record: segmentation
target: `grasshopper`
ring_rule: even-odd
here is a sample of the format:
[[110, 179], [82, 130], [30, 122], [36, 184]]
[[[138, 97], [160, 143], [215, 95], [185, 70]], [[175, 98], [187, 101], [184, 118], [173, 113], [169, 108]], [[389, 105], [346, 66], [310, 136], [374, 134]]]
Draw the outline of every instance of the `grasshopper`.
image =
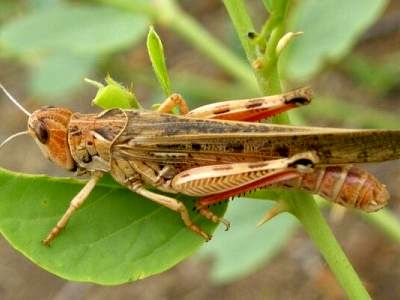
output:
[[[195, 207], [200, 214], [212, 222], [221, 223], [228, 229], [231, 224], [208, 209], [210, 205], [256, 189], [276, 185], [307, 190], [348, 207], [358, 208], [368, 212], [375, 211], [385, 206], [389, 196], [385, 186], [369, 173], [352, 165], [352, 164], [400, 159], [400, 130], [364, 130], [276, 125], [255, 122], [293, 108], [307, 104], [311, 101], [312, 91], [306, 87], [279, 95], [249, 99], [227, 101], [203, 106], [190, 111], [184, 99], [179, 94], [174, 94], [166, 99], [156, 111], [115, 109], [106, 110], [98, 114], [83, 114], [59, 107], [44, 107], [31, 113], [24, 108], [0, 85], [9, 98], [28, 116], [28, 129], [5, 140], [0, 147], [15, 137], [24, 134], [30, 134], [45, 156], [57, 165], [78, 175], [87, 174], [91, 177], [80, 192], [74, 197], [65, 213], [43, 241], [48, 246], [65, 226], [72, 215], [83, 203], [104, 173], [110, 173], [118, 183], [143, 196], [180, 214], [184, 224], [192, 231], [208, 241], [212, 237], [191, 221], [185, 204], [170, 195], [178, 193], [198, 197]], [[149, 190], [148, 186], [166, 192], [169, 196]], [[181, 115], [172, 115], [171, 110], [178, 106]]]

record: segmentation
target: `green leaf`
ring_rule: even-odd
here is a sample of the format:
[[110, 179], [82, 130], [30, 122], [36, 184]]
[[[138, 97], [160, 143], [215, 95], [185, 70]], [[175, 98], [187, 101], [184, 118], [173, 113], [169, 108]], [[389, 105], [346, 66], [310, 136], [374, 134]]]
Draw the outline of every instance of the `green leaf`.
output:
[[121, 9], [127, 11], [143, 14], [152, 15], [156, 14], [155, 13], [156, 7], [153, 2], [146, 0], [133, 0], [135, 1], [129, 0], [95, 0], [95, 2], [100, 3]]
[[137, 100], [135, 95], [133, 91], [129, 90], [114, 80], [108, 75], [105, 80], [108, 85], [104, 86], [100, 83], [93, 81], [89, 79], [84, 79], [88, 82], [94, 85], [99, 88], [97, 93], [95, 97], [92, 101], [92, 104], [104, 109], [119, 108], [127, 109], [132, 108], [138, 109], [142, 107]]
[[53, 6], [49, 8], [35, 11], [4, 25], [0, 30], [0, 46], [5, 50], [17, 55], [30, 55], [62, 50], [82, 55], [101, 54], [125, 48], [139, 41], [144, 35], [146, 31], [148, 20], [146, 16], [125, 12], [120, 10], [107, 7], [84, 5], [83, 4], [77, 5], [66, 4]]
[[380, 95], [384, 95], [389, 91], [397, 86], [400, 82], [400, 65], [395, 61], [378, 63], [359, 55], [351, 55], [346, 59], [345, 59], [341, 67], [345, 70], [364, 88], [372, 90]]
[[58, 5], [64, 1], [62, 0], [29, 0], [28, 2], [31, 8], [34, 9], [41, 9], [54, 5]]
[[18, 13], [19, 9], [19, 6], [17, 2], [13, 1], [9, 1], [5, 2], [6, 1], [0, 1], [0, 21], [2, 22], [6, 20], [8, 18]]
[[284, 66], [285, 73], [292, 79], [303, 81], [307, 81], [320, 70], [327, 63], [336, 62], [349, 52], [363, 32], [371, 26], [381, 14], [385, 8], [388, 2], [387, 0], [355, 0], [351, 1], [343, 0], [301, 0], [293, 12], [290, 26], [292, 31], [303, 31], [304, 35], [291, 44], [286, 51]]
[[171, 95], [172, 91], [171, 92], [171, 87], [170, 80], [168, 74], [164, 52], [162, 41], [152, 26], [150, 27], [147, 38], [147, 46], [148, 52], [153, 68], [157, 78], [164, 92], [167, 97]]
[[[86, 281], [109, 285], [118, 284], [143, 278], [164, 271], [190, 255], [205, 242], [201, 238], [187, 229], [178, 214], [139, 196], [125, 188], [114, 183], [108, 178], [99, 183], [86, 202], [71, 218], [66, 229], [55, 239], [50, 247], [43, 246], [41, 241], [65, 211], [70, 201], [82, 187], [84, 182], [80, 180], [56, 178], [20, 174], [0, 169], [0, 231], [11, 244], [15, 248], [35, 263], [52, 273], [69, 280]], [[195, 214], [192, 220], [208, 232], [214, 231], [216, 225]], [[186, 197], [182, 199], [189, 209], [193, 207], [192, 199]], [[224, 211], [225, 205], [215, 210], [219, 215]]]
[[237, 280], [253, 272], [268, 261], [273, 258], [286, 243], [296, 227], [296, 222], [294, 218], [288, 214], [282, 214], [257, 229], [256, 226], [258, 219], [261, 219], [263, 213], [272, 208], [274, 203], [243, 198], [240, 198], [230, 203], [229, 208], [225, 216], [228, 220], [232, 220], [232, 228], [227, 233], [221, 227], [216, 231], [215, 238], [204, 246], [199, 253], [203, 256], [211, 255], [214, 258], [211, 272], [212, 280], [221, 284]]
[[83, 57], [67, 53], [56, 53], [47, 57], [36, 67], [31, 67], [31, 76], [30, 89], [33, 95], [41, 98], [41, 103], [55, 104], [67, 100], [63, 95], [70, 93], [78, 88], [82, 86], [82, 79], [93, 70], [97, 61], [94, 57]]

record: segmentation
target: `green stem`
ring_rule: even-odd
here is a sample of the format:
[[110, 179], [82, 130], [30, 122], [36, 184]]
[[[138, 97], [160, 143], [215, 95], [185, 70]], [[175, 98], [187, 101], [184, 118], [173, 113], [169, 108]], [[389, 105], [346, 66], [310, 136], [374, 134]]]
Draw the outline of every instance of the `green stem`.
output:
[[[278, 94], [282, 91], [280, 83], [277, 58], [273, 55], [274, 63], [268, 63], [268, 60], [272, 60], [272, 55], [266, 59], [266, 58], [258, 54], [258, 44], [250, 40], [248, 36], [248, 32], [254, 32], [254, 27], [246, 9], [245, 3], [241, 0], [223, 0], [224, 4], [229, 14], [244, 49], [249, 62], [253, 66], [253, 70], [260, 88], [264, 94]], [[269, 48], [273, 48], [275, 53], [276, 45], [283, 33], [282, 29], [278, 30], [274, 29], [268, 41], [267, 47]], [[289, 121], [287, 114], [282, 114], [272, 120], [276, 123], [288, 123]], [[271, 52], [267, 48], [267, 50], [266, 54]]]
[[295, 215], [318, 248], [334, 274], [340, 284], [346, 292], [350, 300], [351, 299], [371, 299], [367, 291], [366, 291], [357, 274], [345, 255], [326, 222], [322, 216], [318, 206], [310, 195], [304, 192], [296, 192], [292, 200], [287, 201], [290, 207], [290, 212]]
[[383, 209], [378, 212], [368, 214], [361, 212], [359, 213], [365, 221], [372, 224], [383, 232], [395, 242], [400, 244], [400, 230], [399, 232], [400, 224], [399, 220], [389, 209]]
[[[371, 299], [361, 282], [357, 274], [348, 260], [320, 212], [312, 196], [304, 192], [293, 192], [286, 200], [292, 214], [296, 216], [316, 245], [350, 299]], [[269, 24], [268, 30], [272, 30], [267, 42], [265, 54], [260, 58], [257, 52], [257, 43], [250, 43], [246, 34], [254, 29], [246, 10], [245, 4], [243, 0], [224, 0], [225, 6], [233, 22], [251, 65], [254, 65], [254, 60], [261, 60], [263, 63], [260, 68], [254, 70], [261, 90], [266, 94], [281, 93], [281, 86], [278, 65], [278, 57], [275, 50], [280, 38], [285, 34], [285, 18], [282, 18], [280, 22], [276, 22], [276, 27], [272, 29]], [[286, 16], [286, 11], [274, 12], [278, 15]], [[287, 121], [287, 116], [277, 121]], [[284, 5], [280, 8], [287, 10], [287, 5]]]
[[[263, 69], [262, 68], [263, 73], [262, 73], [264, 77], [269, 78], [269, 73], [273, 70], [278, 70], [278, 56], [276, 53], [276, 48], [279, 41], [282, 37], [283, 36], [285, 31], [285, 27], [284, 24], [279, 24], [272, 32], [269, 39], [268, 39], [266, 51], [264, 55], [265, 63], [265, 65]], [[279, 81], [279, 77], [277, 80]]]

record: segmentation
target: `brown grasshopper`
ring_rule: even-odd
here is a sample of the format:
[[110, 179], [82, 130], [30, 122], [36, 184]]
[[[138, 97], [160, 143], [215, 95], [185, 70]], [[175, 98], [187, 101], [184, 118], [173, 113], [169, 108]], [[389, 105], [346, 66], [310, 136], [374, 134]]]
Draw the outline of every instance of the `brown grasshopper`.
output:
[[[0, 85], [11, 100], [28, 115], [28, 130], [9, 137], [0, 147], [17, 135], [30, 134], [46, 157], [64, 169], [92, 176], [84, 188], [73, 198], [68, 209], [42, 243], [48, 245], [66, 225], [73, 212], [81, 206], [103, 174], [109, 172], [118, 183], [153, 201], [178, 212], [187, 227], [208, 241], [211, 237], [191, 221], [186, 206], [175, 198], [147, 190], [146, 185], [171, 194], [179, 193], [197, 197], [196, 208], [201, 215], [215, 223], [222, 222], [228, 230], [229, 222], [216, 215], [208, 209], [210, 205], [255, 189], [276, 185], [306, 189], [345, 206], [359, 208], [368, 212], [377, 210], [385, 205], [389, 197], [386, 187], [367, 172], [350, 165], [356, 163], [387, 161], [400, 158], [400, 130], [362, 130], [276, 125], [255, 122], [292, 108], [308, 104], [312, 93], [309, 88], [303, 88], [279, 95], [252, 99], [227, 101], [203, 106], [190, 111], [183, 98], [175, 94], [166, 99], [156, 111], [112, 109], [96, 114], [86, 114], [74, 113], [68, 109], [56, 107], [44, 107], [32, 113], [25, 109]], [[169, 114], [176, 105], [180, 109], [181, 116]]]

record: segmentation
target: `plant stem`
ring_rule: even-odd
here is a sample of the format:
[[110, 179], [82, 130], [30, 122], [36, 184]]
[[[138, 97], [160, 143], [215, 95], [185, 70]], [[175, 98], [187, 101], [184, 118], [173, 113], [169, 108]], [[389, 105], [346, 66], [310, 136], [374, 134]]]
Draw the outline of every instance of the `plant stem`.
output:
[[[278, 94], [282, 91], [279, 77], [278, 64], [278, 60], [276, 57], [275, 52], [276, 45], [283, 34], [283, 25], [278, 30], [274, 29], [269, 40], [267, 46], [271, 43], [270, 48], [274, 47], [274, 55], [267, 59], [271, 59], [270, 63], [262, 56], [260, 56], [257, 49], [258, 43], [250, 40], [248, 36], [249, 32], [254, 32], [254, 27], [250, 18], [246, 11], [245, 3], [241, 0], [223, 0], [224, 4], [230, 16], [236, 30], [249, 62], [257, 79], [257, 81], [263, 94]], [[276, 123], [288, 123], [289, 121], [287, 114], [282, 114], [272, 120]], [[266, 54], [269, 53], [268, 47]]]
[[[287, 197], [286, 201], [292, 214], [296, 216], [316, 245], [350, 299], [370, 299], [368, 294], [355, 271], [340, 247], [334, 236], [320, 212], [312, 196], [308, 193], [295, 191], [297, 192], [290, 193], [291, 197]], [[271, 25], [265, 26], [271, 33], [268, 39], [264, 56], [260, 58], [257, 52], [258, 43], [250, 43], [248, 38], [247, 33], [253, 30], [253, 26], [249, 17], [243, 0], [223, 0], [224, 3], [240, 38], [242, 45], [246, 52], [250, 64], [254, 66], [254, 60], [261, 60], [262, 63], [260, 68], [255, 68], [255, 75], [262, 91], [266, 94], [281, 93], [281, 86], [278, 68], [278, 56], [275, 50], [280, 38], [285, 34], [285, 26], [284, 22], [285, 18], [281, 18], [280, 21], [273, 21], [277, 24], [273, 29]], [[280, 6], [286, 11], [276, 12], [277, 15], [286, 16], [287, 5]], [[279, 119], [279, 122], [288, 121], [287, 117]]]
[[382, 231], [395, 242], [400, 243], [400, 230], [399, 232], [400, 224], [399, 220], [389, 209], [383, 209], [378, 212], [369, 214], [360, 212], [361, 217], [367, 222], [369, 222]]
[[300, 221], [304, 228], [319, 250], [331, 269], [340, 284], [346, 292], [349, 299], [371, 299], [354, 269], [341, 248], [323, 217], [316, 203], [308, 193], [304, 192], [296, 192], [292, 199], [288, 201], [290, 205], [290, 212]]

